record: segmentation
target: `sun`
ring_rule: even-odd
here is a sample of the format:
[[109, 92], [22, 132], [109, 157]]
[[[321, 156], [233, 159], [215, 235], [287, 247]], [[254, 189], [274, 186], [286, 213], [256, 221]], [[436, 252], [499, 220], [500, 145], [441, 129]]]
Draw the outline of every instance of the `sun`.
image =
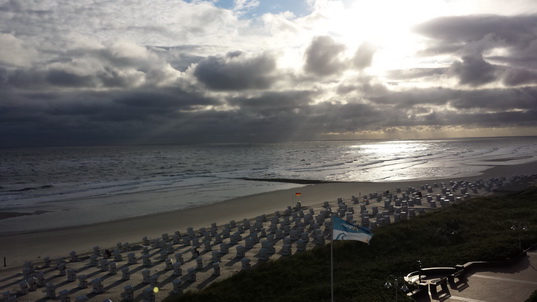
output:
[[392, 68], [404, 68], [406, 64], [411, 65], [407, 60], [413, 57], [420, 45], [418, 37], [412, 30], [415, 25], [446, 13], [446, 6], [443, 0], [409, 0], [405, 1], [395, 0], [355, 0], [353, 1], [333, 2], [324, 8], [325, 17], [329, 19], [324, 30], [346, 45], [349, 52], [353, 52], [364, 42], [374, 45], [377, 49], [374, 68], [381, 70]]

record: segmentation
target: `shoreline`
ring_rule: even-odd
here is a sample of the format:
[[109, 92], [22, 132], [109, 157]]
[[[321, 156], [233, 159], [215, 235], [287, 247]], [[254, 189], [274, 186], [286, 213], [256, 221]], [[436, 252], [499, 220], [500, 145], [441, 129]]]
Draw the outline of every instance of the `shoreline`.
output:
[[[179, 212], [188, 211], [197, 208], [204, 208], [237, 200], [256, 198], [268, 194], [274, 194], [278, 192], [288, 192], [290, 197], [295, 190], [296, 192], [300, 191], [307, 187], [333, 184], [334, 185], [364, 187], [372, 187], [377, 188], [378, 192], [385, 191], [381, 188], [396, 185], [405, 187], [409, 184], [414, 186], [426, 182], [433, 183], [437, 183], [461, 180], [467, 180], [472, 181], [478, 179], [483, 179], [497, 177], [504, 177], [508, 178], [512, 176], [523, 175], [537, 175], [537, 161], [525, 164], [511, 165], [496, 165], [489, 168], [479, 175], [462, 177], [454, 177], [433, 179], [429, 178], [423, 179], [419, 178], [406, 180], [367, 182], [355, 181], [338, 181], [320, 180], [277, 178], [239, 178], [243, 180], [258, 182], [274, 182], [303, 185], [302, 186], [286, 189], [281, 189], [242, 196], [211, 203], [177, 209], [167, 212], [160, 212], [94, 223], [43, 229], [39, 230], [4, 232], [0, 232], [0, 238], [6, 236], [58, 231], [66, 229], [72, 229], [83, 228], [97, 225], [124, 222], [147, 218], [152, 216], [167, 215]], [[0, 211], [0, 220], [23, 216], [31, 216], [45, 214], [51, 211], [43, 210], [36, 210], [27, 212], [21, 211]], [[110, 197], [113, 199], [123, 199], [130, 196], [142, 196], [146, 193], [129, 193]], [[89, 198], [82, 198], [89, 200], [103, 198], [101, 197], [91, 197]], [[338, 198], [333, 195], [332, 198]]]
[[[477, 176], [436, 179], [381, 182], [331, 182], [310, 184], [302, 187], [268, 192], [245, 196], [205, 205], [166, 212], [152, 214], [93, 224], [45, 230], [26, 232], [17, 232], [0, 234], [0, 257], [5, 257], [15, 265], [20, 265], [26, 261], [30, 261], [48, 256], [52, 258], [68, 254], [72, 250], [81, 251], [90, 251], [93, 246], [113, 246], [118, 242], [140, 242], [144, 236], [150, 237], [158, 237], [165, 232], [172, 233], [178, 230], [184, 231], [189, 227], [196, 229], [209, 226], [212, 222], [221, 225], [233, 220], [251, 219], [259, 215], [283, 210], [289, 206], [294, 206], [297, 201], [301, 201], [302, 205], [308, 207], [318, 206], [325, 201], [334, 201], [338, 198], [347, 198], [368, 194], [394, 190], [398, 188], [416, 187], [424, 184], [445, 183], [456, 180], [465, 180], [486, 179], [496, 177], [509, 177], [517, 175], [532, 175], [537, 174], [537, 161], [532, 163], [512, 166], [496, 166]], [[301, 192], [301, 198], [295, 198], [295, 192]]]
[[[286, 184], [293, 184], [302, 185], [293, 188], [285, 189], [280, 189], [221, 200], [216, 202], [199, 205], [194, 205], [166, 212], [159, 212], [86, 224], [81, 224], [70, 226], [55, 227], [37, 230], [0, 232], [0, 237], [11, 235], [43, 232], [54, 231], [84, 227], [94, 225], [133, 220], [139, 218], [176, 212], [187, 211], [193, 208], [201, 208], [231, 201], [238, 199], [250, 198], [254, 198], [259, 195], [270, 194], [280, 191], [299, 191], [308, 186], [334, 184], [364, 186], [389, 186], [392, 184], [398, 184], [403, 185], [408, 183], [413, 184], [427, 182], [447, 182], [457, 180], [472, 180], [496, 177], [508, 177], [519, 175], [530, 175], [537, 174], [537, 160], [531, 163], [512, 165], [495, 165], [478, 175], [470, 176], [461, 176], [432, 178], [418, 178], [406, 180], [374, 181], [338, 181], [307, 179], [275, 178], [251, 178], [245, 177], [237, 179], [256, 182], [276, 182]], [[32, 216], [45, 214], [51, 212], [50, 210], [42, 210], [30, 207], [28, 211], [2, 211], [0, 208], [0, 220], [24, 216]], [[72, 199], [70, 200], [90, 200], [106, 198], [113, 200], [120, 200], [125, 203], [130, 198], [150, 197], [151, 192], [141, 192], [137, 193], [128, 193], [111, 196], [92, 197]], [[169, 191], [171, 192], [168, 197], [173, 196], [173, 191]]]
[[[302, 206], [300, 212], [319, 213], [324, 209], [323, 203], [328, 202], [333, 209], [339, 206], [338, 198], [357, 211], [352, 211], [356, 219], [361, 219], [358, 213], [364, 210], [370, 212], [376, 208], [387, 214], [387, 206], [380, 200], [394, 193], [401, 197], [404, 192], [424, 192], [423, 204], [411, 205], [411, 212], [420, 215], [446, 205], [441, 201], [433, 201], [435, 206], [430, 205], [424, 195], [438, 196], [445, 195], [443, 184], [450, 188], [450, 181], [462, 181], [477, 182], [477, 178], [486, 181], [493, 178], [497, 186], [499, 177], [510, 177], [516, 175], [532, 176], [519, 185], [500, 187], [508, 192], [515, 192], [521, 186], [535, 185], [537, 181], [536, 162], [518, 168], [513, 166], [491, 169], [479, 176], [429, 180], [312, 184], [301, 187], [262, 193], [232, 199], [217, 203], [163, 213], [159, 213], [90, 225], [7, 235], [0, 235], [0, 256], [7, 260], [7, 267], [0, 269], [0, 288], [30, 300], [42, 300], [46, 292], [43, 286], [28, 293], [20, 293], [19, 288], [29, 268], [46, 274], [45, 279], [54, 286], [57, 292], [65, 291], [73, 297], [86, 294], [90, 301], [101, 301], [106, 297], [115, 301], [121, 299], [125, 286], [133, 286], [137, 298], [157, 288], [156, 296], [159, 301], [175, 290], [178, 281], [181, 291], [197, 291], [222, 278], [226, 278], [240, 271], [243, 257], [252, 261], [252, 267], [269, 259], [262, 260], [260, 254], [267, 241], [275, 240], [273, 246], [274, 252], [269, 258], [274, 261], [284, 256], [285, 241], [291, 242], [289, 254], [298, 253], [298, 243], [287, 237], [278, 237], [278, 231], [272, 232], [269, 226], [277, 218], [281, 232], [285, 220], [298, 213], [291, 210], [299, 200]], [[267, 215], [262, 228], [266, 232], [261, 241], [246, 249], [246, 253], [239, 257], [239, 247], [247, 247], [253, 229], [239, 231], [239, 226], [259, 221], [260, 215]], [[224, 237], [224, 243], [219, 244], [216, 236], [211, 236], [208, 247], [203, 238], [201, 228], [209, 229], [214, 222], [220, 232], [237, 222], [236, 232], [232, 226], [233, 237]], [[60, 269], [60, 264], [78, 276], [103, 282], [104, 289], [97, 293], [89, 287], [82, 288]], [[315, 231], [322, 231], [327, 236], [327, 227], [323, 222], [322, 229], [313, 230], [309, 225], [302, 235], [307, 235], [307, 250], [327, 243], [316, 243]], [[101, 251], [108, 249], [120, 253], [119, 259], [104, 258], [102, 254], [98, 255], [99, 264], [92, 266], [92, 257], [96, 257], [95, 247]], [[470, 193], [471, 197], [495, 194], [483, 185], [477, 191]], [[376, 228], [387, 222], [377, 216], [370, 214]], [[124, 279], [115, 271], [125, 269], [131, 273], [130, 279]], [[453, 203], [455, 196], [463, 196], [459, 186], [449, 198]], [[169, 265], [178, 263], [183, 270], [177, 274]], [[391, 213], [387, 223], [398, 221], [396, 214]], [[127, 260], [128, 252], [136, 257], [134, 264]], [[200, 234], [190, 238], [189, 228]], [[154, 282], [146, 280], [146, 274], [156, 278]], [[46, 265], [46, 256], [56, 264]], [[114, 272], [108, 268], [108, 263], [114, 263]], [[218, 275], [214, 275], [215, 263], [218, 263]], [[194, 248], [194, 237], [197, 243], [201, 253]], [[364, 196], [374, 193], [366, 203]], [[191, 280], [190, 271], [199, 276]], [[237, 233], [240, 237], [237, 242], [232, 239]], [[77, 255], [78, 259], [72, 260], [72, 253]], [[213, 260], [215, 252], [220, 260]], [[222, 252], [222, 244], [226, 246], [226, 251]], [[302, 196], [296, 197], [295, 192], [300, 192]]]
[[[9, 266], [20, 266], [25, 262], [48, 257], [52, 259], [66, 255], [73, 250], [82, 253], [91, 251], [93, 246], [112, 247], [118, 242], [127, 242], [134, 243], [141, 242], [143, 237], [154, 238], [160, 237], [164, 233], [172, 234], [178, 230], [183, 232], [189, 227], [196, 229], [207, 227], [212, 223], [222, 225], [234, 220], [251, 219], [262, 214], [271, 214], [277, 211], [282, 211], [288, 206], [294, 206], [293, 199], [296, 189], [287, 189], [236, 198], [213, 204], [162, 213], [158, 213], [89, 225], [33, 232], [6, 234], [0, 235], [0, 257], [7, 257]], [[377, 191], [394, 190], [398, 184], [393, 184], [393, 189], [386, 183], [371, 183], [365, 184], [353, 183], [351, 184], [322, 184], [305, 186], [300, 188], [302, 205], [306, 207], [319, 205], [326, 201], [334, 201], [339, 197], [349, 198], [353, 195], [366, 194]], [[400, 183], [400, 186], [413, 184], [411, 183]]]

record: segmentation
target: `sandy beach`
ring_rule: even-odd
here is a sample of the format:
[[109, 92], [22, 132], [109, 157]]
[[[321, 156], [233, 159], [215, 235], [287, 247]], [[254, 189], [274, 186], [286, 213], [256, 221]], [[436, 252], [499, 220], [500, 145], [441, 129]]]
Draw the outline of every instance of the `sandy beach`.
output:
[[[424, 180], [384, 183], [331, 183], [307, 185], [303, 187], [260, 194], [238, 198], [210, 205], [177, 211], [73, 228], [29, 233], [4, 235], [0, 236], [0, 257], [5, 258], [7, 267], [0, 270], [0, 292], [10, 291], [15, 294], [19, 289], [19, 281], [24, 279], [21, 273], [22, 265], [30, 260], [35, 267], [42, 267], [45, 256], [54, 260], [60, 257], [64, 258], [68, 267], [75, 269], [78, 274], [84, 273], [92, 276], [88, 281], [100, 275], [106, 281], [104, 294], [92, 294], [91, 286], [85, 289], [77, 289], [77, 282], [65, 282], [65, 277], [50, 269], [46, 281], [61, 285], [69, 291], [72, 300], [81, 294], [91, 297], [90, 301], [101, 301], [106, 297], [113, 297], [118, 300], [126, 285], [131, 284], [136, 290], [135, 296], [140, 298], [142, 292], [148, 285], [143, 282], [141, 274], [143, 267], [137, 268], [128, 281], [110, 281], [120, 277], [87, 265], [94, 246], [113, 250], [117, 243], [130, 243], [132, 249], [123, 251], [123, 262], [117, 262], [118, 266], [125, 267], [128, 252], [134, 252], [141, 259], [142, 238], [146, 237], [152, 240], [159, 238], [165, 233], [171, 236], [178, 231], [183, 235], [189, 227], [197, 230], [202, 227], [209, 228], [213, 222], [220, 227], [233, 220], [239, 223], [246, 219], [253, 219], [263, 214], [271, 215], [278, 211], [282, 213], [290, 206], [294, 207], [298, 200], [305, 209], [315, 209], [316, 213], [321, 209], [323, 202], [329, 201], [332, 206], [337, 205], [337, 199], [341, 198], [352, 207], [351, 196], [360, 197], [370, 193], [395, 192], [397, 188], [403, 189], [443, 183], [449, 184], [450, 180], [464, 180], [473, 181], [478, 178], [485, 179], [492, 177], [510, 177], [514, 175], [532, 175], [537, 173], [537, 163], [514, 166], [498, 166], [479, 176], [439, 180]], [[165, 275], [166, 268], [163, 259], [159, 261], [158, 247], [151, 251], [156, 264], [147, 268], [153, 274], [161, 275], [159, 285], [160, 291], [157, 295], [157, 301], [168, 295], [173, 288], [171, 282], [173, 278], [171, 271]], [[199, 272], [198, 280], [182, 286], [185, 291], [204, 287], [216, 279], [209, 264], [212, 253], [207, 251], [202, 254], [205, 268]], [[222, 257], [221, 274], [218, 278], [223, 278], [241, 269], [241, 263], [235, 258], [235, 247], [230, 246], [228, 254]], [[188, 268], [195, 267], [196, 263], [190, 256], [190, 246], [182, 245], [174, 245], [174, 253], [182, 253], [188, 261], [182, 265], [184, 279]], [[45, 298], [45, 288], [40, 288], [23, 295], [19, 294], [17, 301], [33, 301]], [[75, 251], [81, 258], [79, 262], [69, 262], [70, 251]], [[260, 243], [248, 251], [247, 256], [252, 258], [259, 251]], [[269, 259], [274, 259], [282, 255], [276, 253]], [[211, 250], [218, 250], [218, 246], [214, 243]], [[300, 198], [295, 196], [295, 192], [301, 192]], [[478, 194], [489, 194], [480, 190]], [[56, 296], [60, 291], [59, 286], [56, 290]], [[440, 193], [436, 187], [434, 194]], [[315, 246], [310, 242], [308, 248]], [[140, 259], [136, 267], [141, 265]]]

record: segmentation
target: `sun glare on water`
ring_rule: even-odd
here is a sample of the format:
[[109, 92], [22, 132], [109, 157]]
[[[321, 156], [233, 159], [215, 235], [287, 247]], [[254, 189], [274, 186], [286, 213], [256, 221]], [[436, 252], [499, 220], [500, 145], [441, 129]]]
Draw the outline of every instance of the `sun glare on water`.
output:
[[395, 155], [407, 155], [413, 152], [422, 151], [427, 149], [428, 145], [424, 143], [405, 141], [399, 141], [395, 142], [387, 142], [368, 144], [361, 145], [357, 145], [356, 148], [359, 148], [361, 152], [363, 152], [371, 154], [375, 154], [382, 158], [385, 157], [389, 157]]

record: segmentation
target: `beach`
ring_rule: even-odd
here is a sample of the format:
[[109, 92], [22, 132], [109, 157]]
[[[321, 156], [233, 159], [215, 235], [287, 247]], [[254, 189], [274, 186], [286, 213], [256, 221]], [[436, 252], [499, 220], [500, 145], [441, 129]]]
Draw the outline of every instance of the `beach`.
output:
[[[351, 197], [363, 198], [366, 194], [390, 191], [395, 193], [397, 189], [418, 188], [443, 183], [448, 185], [450, 181], [484, 179], [495, 177], [510, 177], [516, 175], [533, 175], [537, 170], [537, 163], [520, 165], [506, 166], [497, 166], [478, 176], [456, 179], [419, 180], [397, 182], [378, 182], [324, 183], [236, 198], [218, 203], [169, 212], [91, 225], [38, 232], [0, 235], [1, 257], [5, 257], [7, 267], [0, 270], [0, 287], [2, 292], [9, 290], [14, 291], [18, 289], [17, 283], [21, 278], [20, 272], [23, 264], [29, 261], [39, 267], [45, 257], [55, 259], [62, 257], [67, 260], [70, 252], [75, 251], [78, 255], [85, 256], [85, 261], [67, 264], [79, 271], [87, 270], [88, 258], [95, 246], [105, 249], [113, 249], [120, 243], [128, 243], [141, 249], [142, 238], [146, 237], [151, 240], [162, 237], [165, 233], [171, 236], [178, 231], [184, 235], [188, 227], [197, 230], [203, 227], [208, 229], [213, 223], [221, 227], [231, 221], [241, 222], [245, 219], [252, 220], [261, 215], [272, 215], [277, 211], [283, 212], [289, 207], [295, 207], [297, 201], [301, 202], [302, 207], [319, 211], [326, 200], [335, 207], [338, 197], [352, 207]], [[101, 295], [97, 295], [96, 301], [100, 301], [105, 297], [119, 297], [125, 284], [142, 285], [141, 275], [136, 277], [133, 273], [131, 281], [120, 282], [115, 286], [110, 287]], [[240, 270], [240, 262], [235, 260], [234, 265], [221, 266], [221, 278]], [[37, 297], [42, 298], [44, 294], [43, 288], [20, 297], [18, 301], [32, 301]], [[161, 300], [173, 289], [168, 279], [158, 294]], [[213, 281], [203, 283], [206, 279], [200, 276], [198, 281], [185, 289], [198, 289], [200, 282], [204, 286]], [[186, 246], [181, 247], [177, 246], [175, 251], [188, 256], [190, 248]], [[161, 260], [160, 266], [149, 267], [150, 271], [162, 273], [164, 264]], [[186, 269], [197, 264], [192, 260], [183, 266], [183, 278], [186, 274]], [[248, 252], [251, 257], [260, 248], [259, 244]], [[91, 290], [73, 291], [72, 297]], [[233, 259], [234, 247], [230, 247], [230, 264]], [[138, 297], [146, 286], [138, 286]], [[210, 253], [206, 252], [204, 261], [209, 262]], [[275, 254], [269, 259], [275, 259], [281, 255]], [[490, 193], [481, 190], [480, 195]], [[211, 276], [208, 268], [205, 273]], [[213, 245], [213, 250], [217, 249], [217, 245]], [[70, 286], [76, 288], [76, 282]], [[158, 258], [158, 251], [153, 255]], [[63, 280], [66, 277], [55, 277]], [[124, 259], [128, 251], [124, 251]], [[108, 279], [112, 277], [105, 273]]]

